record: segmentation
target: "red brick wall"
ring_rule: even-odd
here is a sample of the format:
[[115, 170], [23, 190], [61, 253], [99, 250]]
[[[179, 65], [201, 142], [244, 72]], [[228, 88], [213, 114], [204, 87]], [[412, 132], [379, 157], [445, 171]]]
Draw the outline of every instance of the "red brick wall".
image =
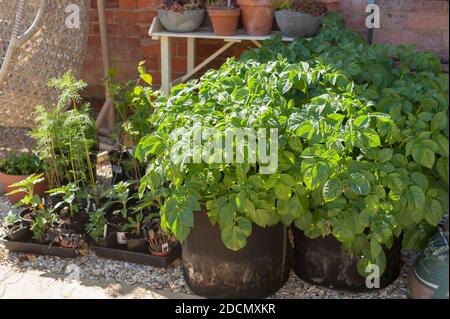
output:
[[[150, 24], [155, 14], [155, 9], [160, 0], [105, 0], [110, 56], [113, 66], [120, 70], [118, 80], [133, 79], [137, 78], [136, 68], [139, 61], [146, 60], [147, 68], [154, 78], [154, 85], [160, 85], [160, 53], [159, 41], [151, 40], [147, 35]], [[378, 43], [415, 43], [420, 50], [431, 50], [436, 53], [444, 60], [448, 62], [449, 47], [448, 38], [449, 27], [448, 23], [449, 9], [449, 0], [378, 0], [381, 10], [381, 28], [374, 31], [374, 41]], [[96, 9], [96, 0], [91, 0], [92, 5], [91, 16], [91, 30], [82, 78], [90, 84], [86, 93], [89, 96], [102, 96], [103, 92], [102, 80], [103, 76], [98, 20], [98, 15]], [[365, 15], [366, 0], [341, 0], [340, 10], [346, 20], [348, 26], [365, 34]], [[186, 65], [186, 40], [178, 39], [172, 41], [172, 79], [177, 78], [185, 73]], [[223, 41], [199, 40], [197, 46], [198, 63], [223, 45]], [[224, 62], [227, 56], [239, 55], [249, 44], [244, 44], [233, 47], [219, 57], [210, 67], [217, 67]]]
[[[377, 0], [377, 3], [380, 7], [381, 12], [380, 23], [380, 29], [374, 30], [374, 43], [399, 44], [415, 44], [419, 50], [430, 50], [437, 54], [444, 62], [448, 63], [449, 47], [449, 0]], [[367, 0], [341, 0], [340, 4], [342, 13], [346, 20], [348, 26], [358, 31], [365, 32], [365, 9], [367, 4]]]

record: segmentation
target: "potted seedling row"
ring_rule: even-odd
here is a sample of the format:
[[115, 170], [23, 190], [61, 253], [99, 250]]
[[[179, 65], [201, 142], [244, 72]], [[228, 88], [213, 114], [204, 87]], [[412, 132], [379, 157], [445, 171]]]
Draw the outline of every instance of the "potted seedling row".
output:
[[[97, 193], [97, 184], [95, 176], [96, 155], [98, 143], [96, 137], [95, 121], [91, 118], [88, 103], [81, 104], [81, 90], [87, 85], [83, 82], [76, 80], [70, 71], [59, 79], [53, 79], [49, 82], [50, 86], [60, 91], [60, 97], [57, 103], [49, 110], [42, 107], [37, 107], [35, 120], [36, 126], [30, 134], [36, 141], [36, 156], [39, 160], [42, 170], [46, 172], [45, 178], [51, 190], [45, 192], [39, 192], [38, 186], [44, 182], [44, 174], [34, 174], [12, 185], [13, 190], [9, 192], [9, 196], [24, 194], [23, 198], [13, 206], [22, 208], [17, 217], [22, 225], [31, 235], [18, 238], [12, 233], [16, 228], [7, 229], [6, 248], [15, 251], [44, 254], [66, 257], [74, 257], [79, 253], [85, 252], [87, 247], [84, 232], [84, 225], [87, 219], [86, 211], [88, 207], [87, 195]], [[73, 107], [70, 111], [63, 111], [69, 103]], [[16, 227], [20, 227], [18, 222]]]
[[13, 185], [17, 189], [12, 192], [22, 192], [25, 194], [24, 198], [15, 205], [16, 207], [27, 206], [16, 215], [11, 213], [7, 216], [5, 228], [6, 228], [5, 247], [11, 251], [33, 253], [51, 255], [63, 257], [76, 257], [77, 251], [85, 248], [84, 236], [81, 234], [77, 234], [72, 230], [67, 228], [59, 222], [58, 216], [53, 209], [46, 207], [45, 202], [38, 195], [34, 193], [34, 186], [42, 181], [42, 175], [32, 175], [26, 179]]
[[159, 229], [159, 217], [155, 217], [156, 213], [154, 207], [150, 207], [147, 202], [143, 203], [139, 201], [137, 194], [133, 193], [132, 182], [120, 182], [112, 187], [110, 191], [106, 193], [107, 200], [100, 208], [90, 213], [89, 221], [86, 225], [87, 234], [92, 238], [93, 242], [92, 249], [100, 256], [113, 259], [130, 261], [143, 264], [161, 267], [165, 267], [174, 260], [179, 257], [179, 249], [175, 249], [174, 238], [166, 235]]

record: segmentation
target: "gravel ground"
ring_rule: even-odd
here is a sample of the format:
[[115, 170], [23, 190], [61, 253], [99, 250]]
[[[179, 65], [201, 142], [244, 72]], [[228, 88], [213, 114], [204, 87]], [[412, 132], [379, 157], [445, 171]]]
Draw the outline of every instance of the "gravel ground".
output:
[[[137, 284], [145, 288], [159, 289], [191, 294], [184, 281], [182, 273], [181, 262], [178, 260], [166, 269], [100, 258], [93, 253], [73, 259], [67, 259], [56, 257], [17, 253], [10, 253], [0, 243], [0, 265], [3, 265], [24, 270], [38, 270], [58, 274], [67, 274], [70, 265], [76, 264], [80, 269], [81, 281], [84, 279], [105, 281], [128, 285]], [[407, 274], [415, 257], [414, 253], [404, 253], [404, 264], [401, 275], [394, 283], [384, 289], [366, 293], [355, 293], [331, 290], [311, 285], [300, 280], [293, 272], [284, 287], [270, 298], [293, 299], [319, 299], [350, 298], [375, 299], [379, 298], [400, 299], [407, 298], [406, 290], [407, 280]], [[4, 196], [0, 196], [0, 221], [10, 209], [9, 203]]]
[[29, 150], [34, 145], [34, 141], [27, 135], [29, 131], [28, 129], [20, 128], [16, 128], [6, 127], [0, 126], [0, 158], [4, 158], [13, 151], [20, 152]]

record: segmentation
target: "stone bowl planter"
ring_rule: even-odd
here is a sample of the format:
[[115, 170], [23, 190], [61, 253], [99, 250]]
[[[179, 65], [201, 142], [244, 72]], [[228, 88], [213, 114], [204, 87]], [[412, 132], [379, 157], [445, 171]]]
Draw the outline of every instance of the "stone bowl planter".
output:
[[205, 9], [189, 10], [185, 10], [182, 12], [177, 12], [166, 10], [159, 9], [157, 11], [159, 19], [164, 28], [171, 32], [183, 33], [184, 32], [192, 32], [198, 29], [203, 22], [205, 14]]
[[311, 37], [317, 34], [320, 28], [321, 24], [320, 19], [321, 21], [322, 16], [313, 17], [312, 15], [288, 10], [281, 10], [275, 12], [275, 18], [283, 36], [292, 37]]

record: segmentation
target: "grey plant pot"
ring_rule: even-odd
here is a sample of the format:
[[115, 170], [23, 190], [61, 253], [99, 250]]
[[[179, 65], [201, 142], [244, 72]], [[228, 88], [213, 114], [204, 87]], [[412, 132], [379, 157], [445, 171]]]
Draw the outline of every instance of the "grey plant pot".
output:
[[322, 16], [315, 17], [311, 15], [292, 11], [288, 10], [281, 10], [275, 12], [276, 21], [280, 29], [283, 36], [292, 37], [312, 37], [317, 33], [320, 28], [321, 23], [320, 22]]
[[198, 29], [202, 23], [204, 19], [205, 13], [205, 9], [190, 10], [186, 10], [182, 12], [177, 12], [166, 10], [157, 9], [158, 17], [164, 28], [171, 32], [192, 32]]

